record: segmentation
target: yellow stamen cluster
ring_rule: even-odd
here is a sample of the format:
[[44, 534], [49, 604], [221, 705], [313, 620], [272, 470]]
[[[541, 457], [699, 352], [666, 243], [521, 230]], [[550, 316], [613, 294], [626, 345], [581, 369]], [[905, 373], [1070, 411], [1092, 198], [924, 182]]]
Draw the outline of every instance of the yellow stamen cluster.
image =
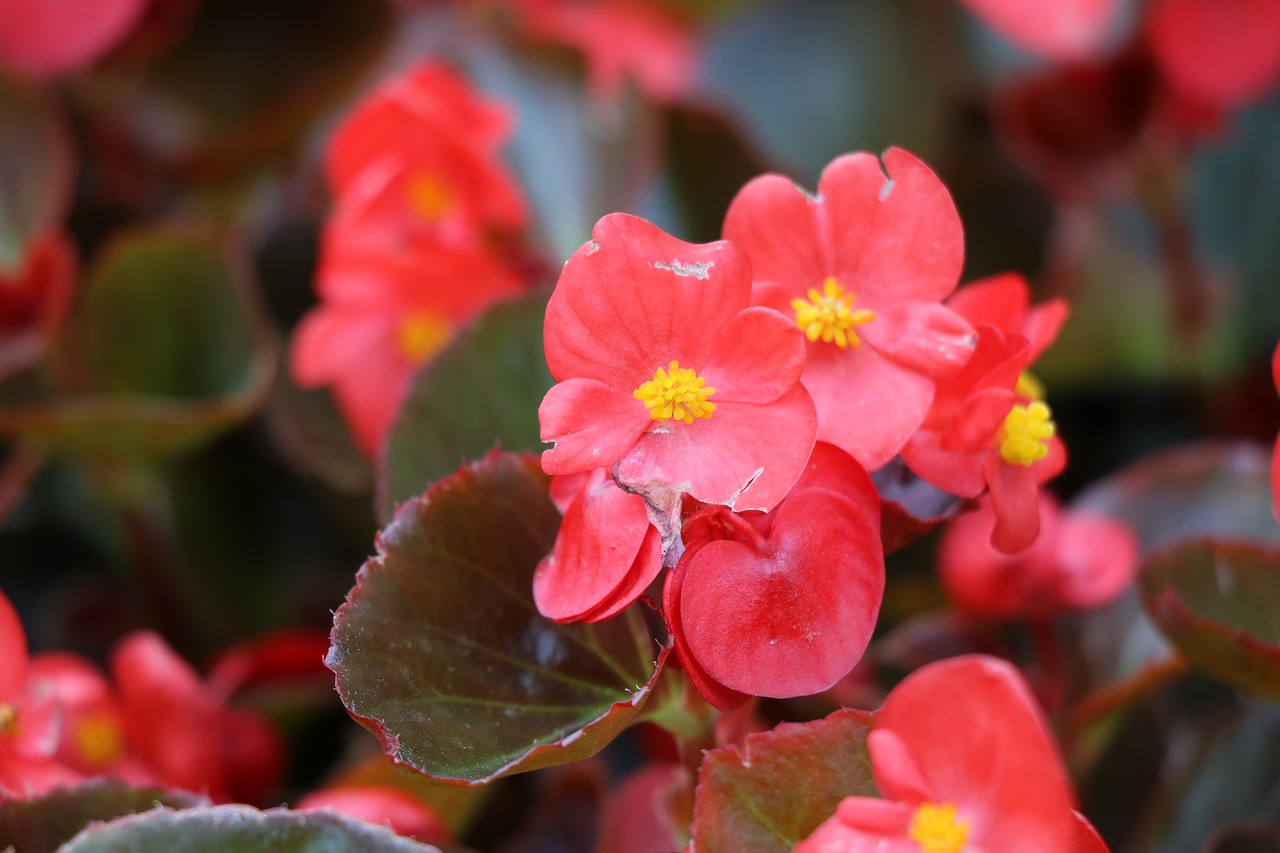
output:
[[951, 804], [936, 804], [926, 802], [917, 807], [913, 813], [909, 834], [910, 838], [919, 844], [923, 853], [961, 853], [965, 845], [970, 821], [957, 819], [955, 806]]
[[413, 365], [420, 365], [444, 346], [450, 335], [450, 326], [439, 318], [429, 314], [413, 314], [402, 320], [397, 331], [397, 345], [402, 355]]
[[1047, 441], [1054, 436], [1056, 429], [1050, 408], [1042, 401], [1037, 400], [1027, 405], [1015, 405], [1005, 418], [1000, 449], [1001, 457], [1011, 464], [1030, 465], [1042, 459], [1048, 452]]
[[448, 186], [436, 174], [424, 172], [411, 177], [406, 190], [409, 207], [416, 215], [429, 224], [439, 224], [450, 213], [454, 206], [454, 197]]
[[13, 705], [5, 703], [0, 703], [0, 737], [16, 735], [18, 731], [18, 715], [17, 710]]
[[675, 419], [691, 425], [694, 418], [709, 419], [716, 408], [715, 404], [706, 401], [717, 389], [705, 387], [705, 380], [697, 375], [694, 370], [679, 367], [678, 361], [673, 360], [666, 369], [659, 367], [652, 380], [643, 383], [633, 392], [633, 396], [644, 403], [652, 419], [662, 421]]
[[89, 767], [102, 768], [112, 766], [120, 757], [124, 749], [123, 733], [119, 724], [110, 717], [103, 715], [87, 716], [78, 721], [73, 729], [74, 742], [81, 758]]
[[790, 305], [796, 313], [796, 323], [809, 340], [835, 344], [842, 349], [860, 347], [860, 340], [853, 327], [871, 322], [877, 317], [871, 310], [852, 310], [855, 294], [847, 292], [831, 276], [824, 282], [821, 294], [816, 288], [810, 288], [807, 293], [808, 299], [795, 298]]

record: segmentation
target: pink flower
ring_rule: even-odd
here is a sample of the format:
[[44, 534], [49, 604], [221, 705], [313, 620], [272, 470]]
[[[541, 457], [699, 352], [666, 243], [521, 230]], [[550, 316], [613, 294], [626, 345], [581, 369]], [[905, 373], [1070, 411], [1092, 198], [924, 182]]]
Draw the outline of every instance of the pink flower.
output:
[[722, 710], [738, 705], [747, 696], [791, 697], [814, 694], [830, 687], [851, 670], [865, 651], [876, 622], [884, 586], [884, 558], [879, 536], [879, 500], [871, 480], [852, 458], [830, 444], [818, 443], [804, 473], [783, 501], [770, 513], [735, 513], [720, 507], [686, 525], [686, 550], [664, 585], [664, 611], [680, 661], [696, 690]]
[[997, 519], [989, 501], [984, 501], [979, 510], [955, 520], [940, 540], [938, 556], [940, 577], [952, 601], [963, 610], [1003, 618], [1044, 618], [1063, 611], [1098, 608], [1114, 600], [1131, 583], [1138, 567], [1138, 546], [1132, 531], [1119, 520], [1094, 513], [1064, 511], [1051, 495], [1039, 494], [1039, 536], [1026, 550], [1004, 555], [989, 544]]
[[997, 659], [973, 654], [930, 664], [911, 674], [890, 692], [867, 739], [873, 774], [884, 799], [849, 797], [840, 802], [835, 814], [795, 848], [796, 853], [1022, 853], [1103, 853], [1107, 849], [1087, 822], [1074, 811], [1074, 795], [1047, 725], [1023, 679], [1011, 665]]
[[816, 420], [811, 400], [799, 381], [804, 362], [803, 340], [793, 323], [770, 309], [749, 307], [750, 272], [744, 259], [730, 242], [689, 245], [634, 217], [615, 213], [597, 222], [592, 239], [569, 259], [549, 303], [543, 329], [548, 369], [558, 383], [545, 396], [539, 411], [542, 440], [556, 444], [541, 457], [544, 470], [556, 476], [607, 467], [621, 486], [670, 508], [684, 492], [701, 501], [745, 509], [769, 509], [779, 501], [799, 476], [812, 448]]
[[921, 161], [896, 147], [884, 153], [885, 176], [876, 157], [863, 153], [841, 156], [824, 169], [815, 198], [781, 175], [764, 175], [749, 182], [732, 201], [724, 222], [724, 237], [740, 245], [750, 259], [755, 283], [753, 303], [775, 308], [793, 320], [810, 341], [803, 381], [818, 411], [818, 439], [840, 446], [869, 471], [891, 459], [921, 423], [933, 397], [935, 378], [956, 370], [973, 349], [973, 330], [953, 312], [937, 303], [956, 287], [964, 253], [960, 219], [944, 186]]
[[86, 66], [104, 56], [124, 38], [138, 22], [147, 8], [148, 0], [5, 0], [0, 5], [0, 63], [24, 75], [35, 77], [55, 76]]
[[1152, 53], [1169, 86], [1186, 98], [1217, 109], [1234, 108], [1259, 99], [1280, 83], [1280, 0], [1158, 0], [1151, 5], [1145, 26]]
[[961, 0], [971, 11], [1003, 36], [1023, 48], [1048, 58], [1061, 61], [1081, 60], [1096, 53], [1101, 49], [1120, 8], [1119, 0], [1054, 0], [1048, 3], [1036, 3], [1025, 0]]

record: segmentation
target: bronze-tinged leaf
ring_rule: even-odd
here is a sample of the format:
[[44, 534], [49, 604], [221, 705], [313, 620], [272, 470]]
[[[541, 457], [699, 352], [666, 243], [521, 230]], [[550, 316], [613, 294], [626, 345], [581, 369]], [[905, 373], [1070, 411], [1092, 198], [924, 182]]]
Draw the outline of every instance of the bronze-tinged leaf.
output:
[[670, 646], [665, 636], [660, 641], [648, 607], [637, 603], [614, 619], [594, 624], [557, 624], [539, 615], [532, 598], [532, 577], [538, 561], [551, 549], [560, 518], [547, 493], [549, 480], [533, 457], [496, 452], [435, 485], [423, 496], [405, 503], [377, 540], [378, 554], [363, 566], [345, 604], [336, 612], [328, 664], [336, 673], [339, 693], [349, 712], [374, 733], [394, 760], [439, 780], [479, 785], [505, 774], [575, 761], [594, 754], [636, 718], [656, 679]]
[[1280, 700], [1280, 608], [1280, 550], [1208, 540], [1177, 545], [1146, 561], [1139, 578], [1143, 602], [1149, 614], [1191, 665], [1232, 685], [1274, 700]]
[[702, 853], [786, 853], [833, 814], [840, 800], [848, 796], [880, 796], [872, 776], [866, 741], [873, 719], [872, 713], [843, 708], [820, 720], [806, 723], [782, 723], [771, 731], [748, 735], [741, 747], [729, 745], [706, 752], [700, 769], [692, 829], [693, 847]]

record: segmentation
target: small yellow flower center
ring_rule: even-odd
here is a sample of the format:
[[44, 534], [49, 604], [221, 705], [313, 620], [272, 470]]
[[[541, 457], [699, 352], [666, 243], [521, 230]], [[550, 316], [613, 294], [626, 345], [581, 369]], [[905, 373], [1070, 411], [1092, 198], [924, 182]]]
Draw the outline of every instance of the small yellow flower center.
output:
[[910, 838], [919, 844], [923, 853], [962, 853], [969, 828], [969, 821], [957, 819], [955, 806], [951, 804], [936, 804], [925, 802], [915, 809], [909, 831]]
[[451, 330], [449, 325], [437, 317], [429, 314], [413, 314], [402, 320], [397, 331], [397, 345], [402, 355], [413, 365], [420, 365], [442, 348], [449, 338]]
[[429, 224], [439, 224], [451, 211], [454, 206], [454, 197], [449, 187], [436, 175], [430, 172], [422, 172], [411, 177], [406, 190], [408, 204], [413, 213]]
[[1015, 394], [1020, 398], [1034, 401], [1044, 399], [1045, 391], [1043, 384], [1030, 371], [1022, 371], [1019, 376], [1015, 389]]
[[717, 389], [705, 387], [705, 380], [692, 369], [680, 368], [677, 361], [673, 360], [666, 369], [659, 367], [652, 380], [643, 383], [633, 393], [634, 398], [643, 402], [653, 420], [665, 421], [673, 418], [692, 425], [694, 418], [709, 419], [716, 408], [715, 404], [706, 401]]
[[18, 724], [18, 715], [17, 710], [13, 705], [5, 703], [0, 703], [0, 737], [12, 736], [17, 734], [19, 729]]
[[121, 728], [115, 720], [106, 715], [94, 715], [85, 717], [77, 722], [73, 730], [74, 743], [81, 759], [92, 768], [106, 768], [115, 763], [123, 752], [123, 738]]
[[1049, 406], [1042, 401], [1037, 400], [1027, 405], [1015, 405], [1005, 418], [1000, 453], [1003, 459], [1011, 464], [1030, 465], [1042, 459], [1048, 452], [1047, 440], [1054, 436], [1056, 429]]
[[791, 305], [796, 314], [796, 323], [809, 340], [835, 344], [842, 349], [860, 347], [860, 340], [853, 327], [871, 322], [876, 319], [875, 313], [869, 310], [852, 310], [855, 294], [846, 292], [832, 276], [825, 280], [821, 294], [816, 288], [810, 288], [807, 293], [808, 299], [797, 298], [792, 300]]

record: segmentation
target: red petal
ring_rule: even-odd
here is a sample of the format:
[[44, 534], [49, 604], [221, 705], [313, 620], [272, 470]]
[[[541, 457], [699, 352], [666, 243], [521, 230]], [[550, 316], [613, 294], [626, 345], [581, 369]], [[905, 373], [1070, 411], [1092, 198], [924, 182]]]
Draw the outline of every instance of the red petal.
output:
[[[663, 614], [671, 634], [677, 658], [689, 681], [701, 696], [713, 706], [722, 711], [729, 711], [741, 706], [749, 697], [718, 682], [705, 671], [688, 646], [680, 616], [681, 604], [681, 589], [684, 577], [683, 567], [679, 565], [667, 574], [663, 595]], [[688, 559], [696, 548], [692, 545], [683, 558]]]
[[629, 395], [618, 392], [595, 380], [580, 378], [560, 382], [549, 390], [539, 407], [542, 442], [555, 441], [555, 446], [542, 454], [542, 467], [547, 473], [558, 475], [611, 466], [633, 447], [642, 434], [653, 422], [644, 406]]
[[913, 473], [933, 486], [958, 497], [972, 498], [978, 496], [987, 488], [986, 475], [986, 463], [991, 454], [989, 450], [972, 451], [947, 449], [941, 445], [943, 436], [933, 430], [921, 430], [913, 435], [901, 451], [902, 458]]
[[0, 667], [0, 702], [13, 702], [25, 684], [29, 666], [28, 650], [24, 629], [16, 611], [6, 596], [0, 590], [0, 660], [4, 660], [4, 666]]
[[809, 836], [795, 846], [794, 853], [920, 853], [920, 845], [909, 837], [912, 810], [906, 804], [884, 800], [861, 797], [848, 797], [841, 801], [834, 816], [823, 823]]
[[5, 0], [0, 6], [0, 63], [29, 76], [50, 76], [64, 73], [89, 64], [102, 57], [130, 32], [148, 6], [147, 0]]
[[301, 797], [294, 808], [300, 810], [329, 808], [347, 816], [378, 825], [388, 825], [397, 834], [428, 843], [449, 843], [452, 837], [445, 822], [425, 803], [400, 789], [389, 785], [368, 785], [331, 788], [313, 792]]
[[948, 308], [936, 303], [899, 303], [878, 311], [875, 321], [859, 328], [858, 332], [868, 345], [905, 366], [931, 377], [953, 372], [964, 365], [971, 356], [976, 346], [976, 332], [966, 321]]
[[1013, 554], [1030, 547], [1040, 532], [1038, 500], [1039, 490], [1037, 480], [1031, 466], [1027, 466], [1007, 463], [996, 454], [987, 461], [989, 490], [996, 521], [991, 538], [991, 546], [1004, 553]]
[[759, 404], [772, 402], [793, 389], [799, 382], [806, 363], [805, 343], [802, 334], [794, 322], [776, 311], [761, 307], [745, 309], [734, 316], [722, 335], [700, 375], [717, 390], [712, 402], [732, 401]]
[[1062, 61], [1080, 60], [1098, 52], [1103, 46], [1119, 7], [1117, 0], [1055, 0], [1050, 3], [1029, 3], [1024, 0], [962, 0], [973, 13], [1006, 38], [1024, 48], [1047, 58]]
[[1161, 0], [1148, 12], [1147, 29], [1153, 53], [1169, 83], [1187, 97], [1215, 106], [1232, 107], [1258, 99], [1274, 87], [1280, 77], [1280, 0]]
[[864, 652], [875, 624], [884, 584], [883, 556], [878, 541], [878, 502], [872, 490], [859, 505], [840, 494], [814, 489], [793, 494], [778, 509], [768, 541], [759, 549], [733, 540], [710, 542], [682, 561], [683, 578], [679, 612], [668, 616], [681, 622], [689, 649], [711, 677], [732, 689], [758, 696], [784, 697], [808, 695], [828, 688], [851, 670]]
[[1123, 522], [1106, 516], [1081, 512], [1068, 512], [1064, 514], [1057, 538], [1056, 556], [1060, 571], [1059, 598], [1064, 605], [1082, 609], [1098, 608], [1115, 600], [1132, 581], [1138, 569], [1138, 545], [1133, 531]]
[[[826, 277], [833, 274], [831, 256], [825, 247], [828, 241], [819, 217], [820, 203], [786, 177], [776, 174], [767, 174], [751, 179], [735, 196], [726, 213], [723, 229], [724, 237], [740, 246], [749, 257], [754, 281], [758, 284], [768, 283], [781, 287], [788, 297], [801, 295], [810, 287], [820, 286]], [[785, 311], [790, 307], [784, 300], [773, 307]]]
[[745, 260], [732, 245], [724, 242], [696, 245], [681, 241], [644, 220], [624, 214], [612, 214], [601, 219], [593, 230], [593, 241], [581, 247], [567, 263], [548, 304], [544, 328], [544, 343], [549, 370], [557, 380], [584, 376], [629, 394], [674, 360], [698, 372], [704, 367], [734, 316], [749, 305], [750, 273]]

